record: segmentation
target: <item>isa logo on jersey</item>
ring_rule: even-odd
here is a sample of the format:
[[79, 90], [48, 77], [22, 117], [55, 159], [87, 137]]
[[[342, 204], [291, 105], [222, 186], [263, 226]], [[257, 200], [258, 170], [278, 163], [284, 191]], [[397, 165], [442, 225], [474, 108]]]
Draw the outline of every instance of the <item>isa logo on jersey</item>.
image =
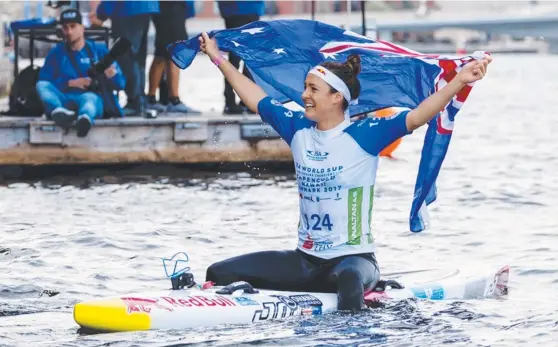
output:
[[307, 150], [307, 154], [306, 155], [308, 159], [315, 161], [321, 161], [326, 160], [329, 154], [328, 152], [324, 152], [318, 151]]

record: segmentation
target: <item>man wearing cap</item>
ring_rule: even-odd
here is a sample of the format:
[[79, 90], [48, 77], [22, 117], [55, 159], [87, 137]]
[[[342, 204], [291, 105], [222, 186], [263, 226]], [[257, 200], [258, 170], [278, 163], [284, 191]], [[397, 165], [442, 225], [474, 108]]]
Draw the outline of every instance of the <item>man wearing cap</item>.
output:
[[[61, 13], [59, 23], [61, 24], [64, 42], [57, 44], [49, 53], [41, 70], [36, 87], [38, 93], [44, 105], [46, 115], [52, 119], [55, 123], [63, 128], [68, 129], [75, 122], [78, 137], [83, 137], [87, 135], [96, 118], [102, 117], [104, 110], [102, 96], [90, 90], [92, 82], [87, 73], [88, 69], [94, 62], [102, 59], [108, 51], [106, 46], [97, 45], [85, 40], [81, 13], [75, 9], [67, 9]], [[113, 90], [123, 89], [125, 85], [125, 80], [118, 65], [115, 63], [104, 71], [108, 87]]]

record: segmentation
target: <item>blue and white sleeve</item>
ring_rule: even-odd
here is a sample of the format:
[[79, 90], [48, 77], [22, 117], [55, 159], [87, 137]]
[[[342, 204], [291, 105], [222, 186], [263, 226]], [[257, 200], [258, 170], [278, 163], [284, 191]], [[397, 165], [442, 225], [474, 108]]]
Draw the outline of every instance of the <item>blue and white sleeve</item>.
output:
[[384, 118], [368, 118], [357, 122], [346, 130], [364, 150], [370, 154], [376, 156], [386, 147], [398, 139], [411, 133], [408, 130], [406, 124], [406, 118], [409, 111], [403, 111], [392, 116]]
[[258, 112], [262, 120], [267, 123], [290, 145], [296, 131], [310, 126], [312, 122], [304, 117], [302, 112], [293, 111], [285, 107], [279, 102], [268, 96], [261, 100], [258, 105]]

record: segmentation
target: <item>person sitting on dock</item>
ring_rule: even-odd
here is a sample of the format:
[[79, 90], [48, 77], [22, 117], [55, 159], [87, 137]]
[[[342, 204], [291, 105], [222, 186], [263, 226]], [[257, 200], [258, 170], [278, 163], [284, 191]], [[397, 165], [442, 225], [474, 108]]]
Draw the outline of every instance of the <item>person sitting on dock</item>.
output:
[[[62, 26], [62, 30], [64, 41], [56, 45], [49, 53], [41, 70], [36, 87], [38, 94], [44, 105], [46, 115], [59, 126], [66, 129], [70, 128], [75, 120], [75, 125], [78, 137], [85, 137], [88, 133], [96, 118], [102, 117], [104, 110], [103, 96], [92, 90], [94, 84], [88, 76], [88, 70], [94, 62], [103, 58], [108, 52], [108, 48], [85, 40], [84, 29], [80, 12], [75, 9], [67, 9], [61, 13], [59, 22]], [[114, 90], [122, 90], [125, 86], [125, 78], [116, 62], [104, 71], [108, 87]]]

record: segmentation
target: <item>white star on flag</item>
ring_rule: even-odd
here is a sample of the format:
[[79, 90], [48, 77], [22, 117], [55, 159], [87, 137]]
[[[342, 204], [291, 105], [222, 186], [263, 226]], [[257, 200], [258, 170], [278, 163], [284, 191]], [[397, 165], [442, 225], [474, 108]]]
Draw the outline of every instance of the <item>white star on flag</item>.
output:
[[336, 58], [336, 53], [321, 53], [323, 54], [325, 59], [331, 58], [335, 60]]
[[263, 30], [263, 28], [261, 27], [258, 28], [244, 29], [240, 32], [243, 33], [251, 33], [249, 34], [253, 35], [257, 33], [261, 33]]
[[273, 53], [282, 54], [280, 53], [286, 54], [285, 50], [283, 49], [285, 48], [279, 48], [272, 50], [275, 52]]
[[232, 42], [235, 46], [236, 47], [237, 47], [242, 45], [236, 42], [237, 41], [232, 41]]

